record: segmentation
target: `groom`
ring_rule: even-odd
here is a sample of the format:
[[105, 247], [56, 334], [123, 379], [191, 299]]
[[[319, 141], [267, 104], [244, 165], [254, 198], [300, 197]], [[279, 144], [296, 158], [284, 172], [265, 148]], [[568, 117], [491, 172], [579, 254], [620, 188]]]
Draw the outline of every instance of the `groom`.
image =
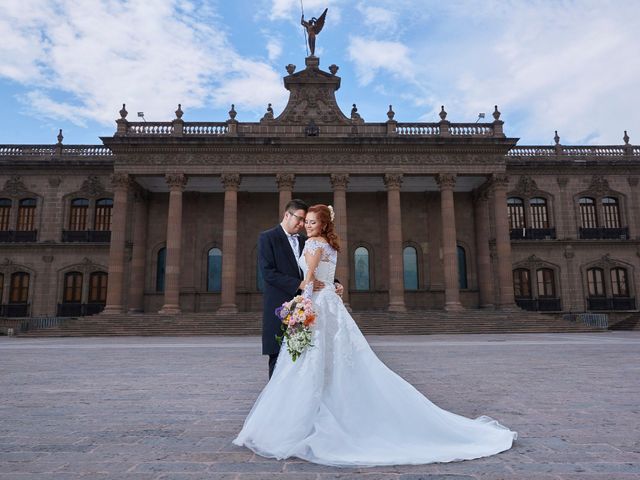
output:
[[[258, 254], [259, 266], [264, 280], [263, 307], [262, 350], [263, 355], [269, 355], [269, 379], [273, 373], [280, 348], [275, 336], [281, 334], [281, 321], [275, 314], [275, 309], [294, 297], [300, 290], [304, 275], [298, 265], [298, 259], [304, 247], [305, 237], [299, 234], [304, 230], [304, 223], [308, 207], [306, 203], [299, 199], [294, 199], [286, 204], [281, 223], [275, 227], [260, 233], [258, 243]], [[325, 284], [317, 280], [314, 284], [314, 290], [321, 289]], [[343, 290], [341, 285], [337, 285], [336, 291], [340, 296]]]

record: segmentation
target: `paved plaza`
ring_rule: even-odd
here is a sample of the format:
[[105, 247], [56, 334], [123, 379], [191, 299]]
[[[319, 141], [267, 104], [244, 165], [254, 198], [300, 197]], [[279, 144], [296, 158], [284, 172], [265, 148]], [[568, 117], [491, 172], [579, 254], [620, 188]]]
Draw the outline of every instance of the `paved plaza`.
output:
[[154, 337], [37, 339], [0, 337], [0, 479], [185, 480], [260, 479], [323, 480], [327, 479], [408, 480], [519, 479], [536, 480], [640, 479], [640, 332], [609, 332], [592, 334], [460, 335], [369, 337], [372, 347], [383, 361], [441, 407], [472, 418], [486, 413], [520, 433], [512, 450], [489, 458], [448, 464], [366, 468], [339, 468], [319, 466], [298, 460], [278, 461], [263, 458], [230, 443], [267, 379], [266, 357], [261, 357], [258, 337]]

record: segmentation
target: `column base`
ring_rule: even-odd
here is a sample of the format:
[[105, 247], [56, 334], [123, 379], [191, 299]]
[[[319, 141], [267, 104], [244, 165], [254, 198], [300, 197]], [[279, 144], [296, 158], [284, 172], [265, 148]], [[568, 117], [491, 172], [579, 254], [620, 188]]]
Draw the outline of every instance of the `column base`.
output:
[[234, 314], [238, 312], [237, 305], [233, 304], [229, 304], [227, 305], [221, 305], [217, 311], [216, 310], [216, 314], [222, 315], [229, 314]]
[[178, 305], [174, 305], [166, 304], [158, 311], [159, 314], [166, 315], [174, 315], [179, 314], [181, 313], [181, 309]]
[[141, 314], [145, 313], [144, 310], [145, 309], [134, 308], [136, 309], [129, 309], [127, 313], [130, 314]]
[[458, 302], [451, 302], [445, 304], [444, 309], [446, 311], [454, 311], [452, 312], [459, 311], [463, 311], [466, 309]]
[[99, 313], [102, 315], [114, 315], [123, 314], [123, 307], [119, 305], [108, 305]]
[[406, 306], [402, 303], [390, 303], [387, 310], [390, 312], [397, 312], [399, 313], [406, 312]]

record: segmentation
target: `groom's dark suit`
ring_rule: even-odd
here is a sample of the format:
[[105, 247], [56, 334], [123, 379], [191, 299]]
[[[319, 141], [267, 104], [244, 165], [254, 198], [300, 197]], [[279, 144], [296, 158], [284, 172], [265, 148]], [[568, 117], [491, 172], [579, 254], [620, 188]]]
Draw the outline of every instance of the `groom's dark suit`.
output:
[[[287, 236], [280, 224], [272, 229], [263, 232], [259, 235], [258, 250], [259, 267], [264, 280], [264, 300], [262, 342], [262, 354], [267, 355], [277, 355], [281, 348], [275, 337], [281, 333], [281, 322], [275, 314], [275, 309], [294, 297], [303, 278]], [[299, 253], [302, 252], [305, 240], [301, 235], [298, 239]]]

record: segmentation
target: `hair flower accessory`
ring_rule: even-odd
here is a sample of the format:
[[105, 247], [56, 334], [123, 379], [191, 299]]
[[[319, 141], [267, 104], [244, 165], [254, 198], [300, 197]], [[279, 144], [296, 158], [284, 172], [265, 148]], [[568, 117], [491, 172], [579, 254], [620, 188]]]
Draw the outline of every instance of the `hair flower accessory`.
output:
[[333, 207], [330, 205], [328, 205], [328, 208], [330, 212], [330, 220], [333, 222], [335, 218], [335, 213]]

